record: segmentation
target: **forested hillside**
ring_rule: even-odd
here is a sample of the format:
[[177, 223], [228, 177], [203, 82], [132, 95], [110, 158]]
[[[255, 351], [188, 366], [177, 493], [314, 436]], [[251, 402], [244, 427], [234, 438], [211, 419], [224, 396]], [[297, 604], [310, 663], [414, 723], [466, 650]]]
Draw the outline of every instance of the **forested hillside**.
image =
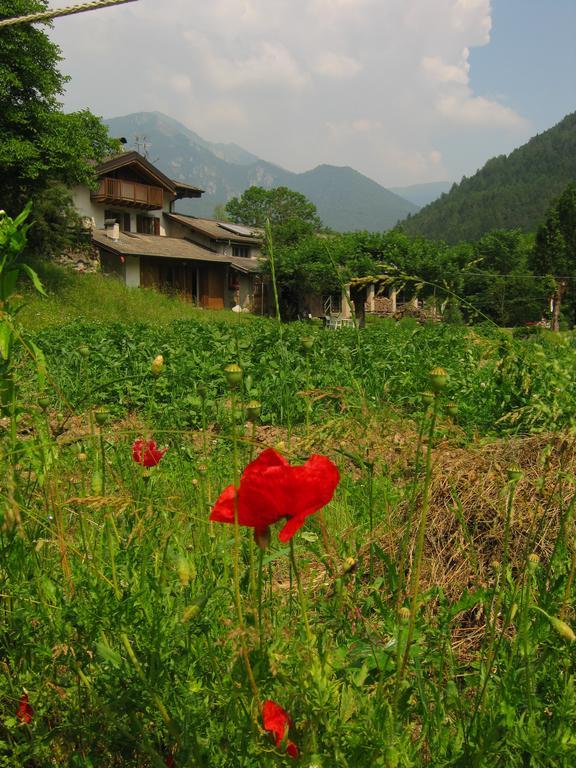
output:
[[554, 198], [560, 195], [568, 183], [576, 179], [576, 112], [567, 116], [554, 127], [535, 137], [509, 155], [492, 158], [474, 175], [453, 186], [449, 192], [404, 221], [401, 226], [410, 234], [419, 234], [452, 242], [477, 239], [492, 229], [519, 229], [525, 232], [535, 231]]

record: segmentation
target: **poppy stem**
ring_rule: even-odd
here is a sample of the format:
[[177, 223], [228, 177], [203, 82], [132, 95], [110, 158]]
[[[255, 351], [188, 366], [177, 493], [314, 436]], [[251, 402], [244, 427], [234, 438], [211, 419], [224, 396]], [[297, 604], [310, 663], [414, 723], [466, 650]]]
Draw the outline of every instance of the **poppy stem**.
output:
[[[234, 592], [237, 617], [240, 633], [241, 652], [244, 662], [249, 682], [259, 709], [259, 693], [252, 669], [244, 635], [245, 631], [240, 584], [239, 562], [240, 550], [240, 531], [238, 515], [238, 491], [234, 495], [234, 551], [233, 560]], [[239, 486], [238, 453], [236, 421], [235, 417], [236, 411], [236, 400], [234, 387], [231, 391], [232, 425], [233, 471], [234, 485], [237, 490]]]
[[410, 651], [414, 635], [420, 590], [421, 573], [429, 504], [429, 497], [432, 474], [432, 449], [440, 398], [437, 392], [434, 398], [433, 409], [428, 432], [427, 443], [425, 477], [420, 514], [420, 518], [416, 542], [414, 567], [411, 584], [411, 599], [410, 614], [406, 642], [401, 665], [396, 682], [395, 702], [397, 703], [409, 659]]
[[311, 629], [308, 617], [307, 604], [302, 584], [299, 570], [296, 563], [293, 538], [290, 538], [290, 560], [294, 574], [296, 579], [301, 610], [302, 618], [304, 623], [307, 641], [308, 643], [310, 652], [314, 654], [316, 648], [315, 639]]

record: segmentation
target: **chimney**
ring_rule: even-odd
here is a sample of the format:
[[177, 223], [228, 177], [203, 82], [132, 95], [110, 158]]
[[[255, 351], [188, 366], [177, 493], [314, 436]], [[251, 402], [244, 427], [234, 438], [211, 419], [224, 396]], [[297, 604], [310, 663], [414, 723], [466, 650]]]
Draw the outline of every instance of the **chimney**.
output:
[[105, 232], [107, 237], [115, 242], [119, 241], [120, 237], [120, 231], [118, 222], [115, 220], [105, 220]]

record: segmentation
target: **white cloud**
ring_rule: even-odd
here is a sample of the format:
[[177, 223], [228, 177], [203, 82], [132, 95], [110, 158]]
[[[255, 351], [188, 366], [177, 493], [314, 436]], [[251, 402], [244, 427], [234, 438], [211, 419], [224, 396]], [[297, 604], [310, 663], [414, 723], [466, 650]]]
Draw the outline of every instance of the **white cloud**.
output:
[[349, 78], [353, 77], [361, 71], [362, 67], [361, 63], [355, 58], [330, 52], [327, 52], [319, 55], [314, 66], [314, 71], [319, 74], [329, 77], [340, 78]]
[[451, 120], [465, 125], [478, 126], [486, 125], [491, 127], [498, 126], [513, 128], [528, 128], [528, 122], [511, 109], [494, 101], [480, 97], [468, 96], [462, 99], [455, 96], [446, 96], [439, 100], [437, 106], [439, 114]]
[[512, 108], [472, 90], [469, 50], [489, 43], [492, 21], [490, 0], [213, 0], [206, 2], [141, 0], [136, 3], [56, 21], [52, 35], [61, 45], [66, 59], [62, 68], [73, 76], [65, 102], [71, 108], [86, 106], [107, 116], [158, 108], [213, 141], [234, 141], [258, 155], [295, 170], [304, 170], [322, 162], [352, 166], [384, 184], [394, 185], [459, 176], [472, 170], [489, 157], [529, 138], [530, 126]]
[[469, 78], [468, 49], [465, 49], [461, 61], [457, 64], [447, 64], [438, 57], [433, 57], [427, 56], [422, 59], [422, 68], [426, 75], [432, 80], [438, 82], [451, 82], [463, 84], [468, 84]]

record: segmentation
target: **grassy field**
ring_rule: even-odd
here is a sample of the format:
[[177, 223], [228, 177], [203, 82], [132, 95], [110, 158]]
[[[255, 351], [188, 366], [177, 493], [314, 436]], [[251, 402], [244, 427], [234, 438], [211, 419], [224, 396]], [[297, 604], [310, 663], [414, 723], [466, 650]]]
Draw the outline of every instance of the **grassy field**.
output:
[[362, 330], [328, 331], [302, 324], [280, 326], [270, 319], [206, 313], [169, 298], [125, 288], [99, 276], [64, 276], [57, 270], [48, 276], [50, 298], [29, 298], [6, 380], [10, 383], [0, 435], [3, 466], [0, 591], [0, 766], [268, 768], [275, 765], [404, 768], [411, 766], [572, 768], [576, 757], [575, 616], [574, 372], [576, 352], [572, 335], [539, 335], [523, 340], [497, 329], [377, 322]]

